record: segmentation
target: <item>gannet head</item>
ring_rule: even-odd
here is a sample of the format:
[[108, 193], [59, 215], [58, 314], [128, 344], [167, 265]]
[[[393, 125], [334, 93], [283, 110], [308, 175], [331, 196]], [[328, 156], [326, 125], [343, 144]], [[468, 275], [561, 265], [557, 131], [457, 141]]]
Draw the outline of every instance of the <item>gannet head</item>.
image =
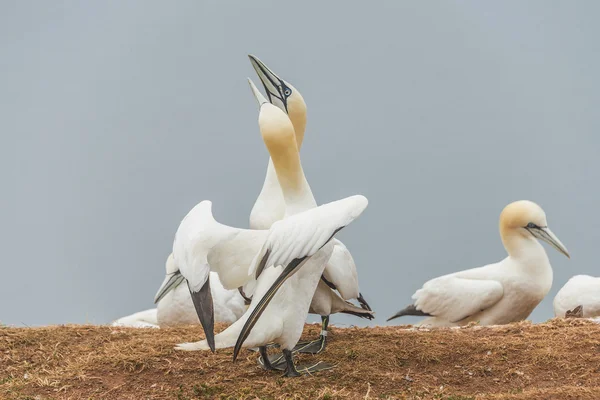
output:
[[172, 290], [181, 284], [185, 280], [174, 260], [172, 252], [168, 257], [165, 265], [166, 271], [166, 275], [164, 280], [157, 292], [154, 299], [155, 304], [159, 302], [163, 298]]
[[267, 101], [254, 84], [250, 78], [247, 78], [253, 93], [260, 107], [259, 118], [259, 128], [264, 141], [272, 156], [281, 153], [286, 153], [288, 149], [293, 152], [297, 152], [294, 128], [287, 114], [279, 108]]
[[570, 258], [570, 255], [567, 249], [548, 227], [546, 215], [542, 208], [535, 203], [527, 200], [522, 200], [511, 203], [505, 207], [500, 216], [500, 233], [505, 246], [509, 237], [516, 235], [528, 238], [534, 237], [547, 243], [563, 254]]
[[259, 77], [265, 89], [269, 102], [288, 114], [295, 131], [298, 147], [301, 146], [306, 126], [306, 115], [307, 109], [303, 98], [299, 91], [289, 83], [285, 81], [278, 76], [261, 61], [253, 55], [249, 55], [250, 60], [252, 65]]
[[168, 257], [165, 264], [166, 272], [166, 274], [172, 274], [178, 271], [180, 271], [179, 270], [175, 263], [174, 258], [172, 252]]

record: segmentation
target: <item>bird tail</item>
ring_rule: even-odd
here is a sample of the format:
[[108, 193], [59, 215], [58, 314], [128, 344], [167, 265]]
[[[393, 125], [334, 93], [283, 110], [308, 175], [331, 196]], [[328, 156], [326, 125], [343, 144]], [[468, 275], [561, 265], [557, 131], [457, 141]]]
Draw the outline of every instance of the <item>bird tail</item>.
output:
[[432, 316], [429, 314], [424, 312], [417, 309], [414, 304], [411, 304], [398, 312], [386, 320], [389, 321], [396, 318], [404, 316]]
[[341, 300], [344, 302], [337, 307], [341, 309], [338, 312], [349, 314], [362, 318], [368, 319], [370, 320], [374, 319], [374, 314], [372, 310], [368, 310], [364, 308], [355, 306], [355, 305], [349, 302]]

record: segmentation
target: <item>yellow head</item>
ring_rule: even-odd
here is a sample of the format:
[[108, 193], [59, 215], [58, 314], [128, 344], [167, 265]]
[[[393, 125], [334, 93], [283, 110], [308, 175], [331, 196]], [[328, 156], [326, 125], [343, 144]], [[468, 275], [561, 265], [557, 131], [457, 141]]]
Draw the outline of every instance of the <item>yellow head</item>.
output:
[[251, 55], [248, 56], [265, 89], [269, 102], [277, 107], [288, 115], [294, 129], [298, 148], [301, 148], [306, 126], [306, 116], [307, 108], [303, 98], [299, 91], [289, 83], [280, 78], [259, 59]]
[[526, 200], [522, 200], [511, 203], [505, 207], [500, 216], [500, 233], [505, 247], [509, 250], [511, 240], [516, 237], [533, 238], [539, 239], [549, 244], [557, 250], [570, 258], [568, 251], [566, 248], [547, 226], [546, 214], [540, 206], [533, 202]]

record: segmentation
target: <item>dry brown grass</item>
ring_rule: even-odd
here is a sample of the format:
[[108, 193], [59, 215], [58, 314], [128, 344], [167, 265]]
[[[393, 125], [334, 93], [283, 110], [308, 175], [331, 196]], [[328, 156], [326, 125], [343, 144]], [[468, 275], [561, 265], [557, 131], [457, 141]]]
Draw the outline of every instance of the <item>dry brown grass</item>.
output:
[[[263, 371], [256, 365], [256, 353], [244, 351], [236, 364], [232, 364], [232, 350], [221, 350], [214, 354], [207, 352], [179, 352], [172, 349], [175, 343], [200, 339], [199, 327], [168, 329], [131, 329], [91, 326], [59, 326], [40, 328], [0, 328], [0, 397], [8, 399], [286, 399], [436, 399], [455, 400], [480, 399], [600, 399], [600, 326], [586, 320], [551, 320], [544, 324], [521, 323], [492, 328], [474, 327], [425, 331], [406, 330], [401, 327], [333, 329], [326, 351], [316, 357], [339, 365], [334, 370], [295, 379], [283, 378], [277, 373]], [[318, 336], [319, 327], [307, 324], [305, 336]]]

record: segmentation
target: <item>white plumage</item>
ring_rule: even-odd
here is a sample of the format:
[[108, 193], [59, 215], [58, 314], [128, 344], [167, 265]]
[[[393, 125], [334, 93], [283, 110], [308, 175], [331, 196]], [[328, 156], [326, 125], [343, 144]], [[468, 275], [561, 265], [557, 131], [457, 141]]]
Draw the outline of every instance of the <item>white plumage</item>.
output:
[[565, 317], [567, 311], [572, 311], [582, 305], [582, 317], [591, 318], [600, 316], [600, 278], [587, 275], [578, 275], [572, 277], [558, 292], [554, 299], [554, 312], [556, 317]]
[[547, 254], [538, 239], [544, 240], [564, 254], [568, 256], [566, 248], [547, 227], [546, 216], [541, 207], [529, 201], [520, 201], [509, 204], [501, 213], [500, 222], [500, 234], [509, 256], [500, 262], [443, 276], [428, 281], [412, 296], [414, 303], [397, 313], [388, 320], [405, 315], [427, 315], [431, 316], [418, 324], [428, 326], [444, 326], [463, 325], [475, 320], [482, 325], [504, 324], [525, 319], [547, 294], [552, 285], [553, 273]]

